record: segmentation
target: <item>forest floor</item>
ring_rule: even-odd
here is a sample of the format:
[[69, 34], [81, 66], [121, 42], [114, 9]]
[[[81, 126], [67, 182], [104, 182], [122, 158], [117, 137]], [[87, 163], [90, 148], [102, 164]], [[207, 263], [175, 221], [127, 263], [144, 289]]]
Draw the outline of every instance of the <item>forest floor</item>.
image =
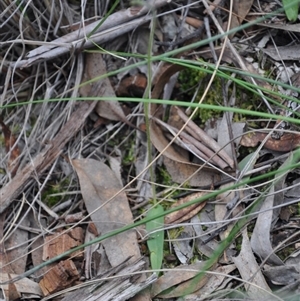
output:
[[81, 1], [6, 1], [0, 3], [0, 175], [0, 264], [1, 300], [139, 300], [280, 300], [289, 301], [300, 300], [300, 246], [299, 157], [300, 30], [299, 20], [289, 21], [280, 1], [254, 0], [225, 1], [149, 0], [134, 3], [126, 0]]

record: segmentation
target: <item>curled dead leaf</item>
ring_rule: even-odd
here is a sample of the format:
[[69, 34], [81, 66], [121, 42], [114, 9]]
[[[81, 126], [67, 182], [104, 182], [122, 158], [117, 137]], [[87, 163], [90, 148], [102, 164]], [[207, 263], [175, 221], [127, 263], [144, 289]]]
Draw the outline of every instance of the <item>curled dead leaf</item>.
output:
[[[273, 151], [286, 152], [290, 151], [300, 146], [300, 134], [292, 133], [285, 133], [280, 139], [276, 139], [270, 138], [266, 140], [264, 147]], [[253, 132], [243, 135], [243, 136], [240, 142], [241, 145], [248, 147], [254, 147], [256, 146], [265, 139], [268, 134], [263, 132]]]
[[146, 76], [140, 73], [137, 73], [139, 74], [128, 76], [123, 78], [117, 88], [116, 93], [119, 96], [131, 96], [142, 97], [147, 85], [147, 80]]
[[[182, 209], [178, 211], [168, 214], [165, 218], [165, 224], [179, 223], [187, 220], [191, 218], [195, 215], [205, 206], [206, 202], [201, 202], [200, 204], [198, 203]], [[205, 192], [197, 192], [182, 198], [177, 202], [172, 205], [171, 208], [184, 204], [194, 199], [199, 198], [206, 194]]]

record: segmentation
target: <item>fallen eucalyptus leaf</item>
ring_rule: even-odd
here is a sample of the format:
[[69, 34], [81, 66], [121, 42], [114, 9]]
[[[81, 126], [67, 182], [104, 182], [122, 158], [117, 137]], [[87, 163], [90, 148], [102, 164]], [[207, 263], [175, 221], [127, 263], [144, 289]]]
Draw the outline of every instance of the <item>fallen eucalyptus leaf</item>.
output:
[[[102, 235], [116, 229], [133, 222], [132, 215], [125, 192], [119, 192], [123, 189], [118, 178], [110, 168], [102, 162], [91, 159], [77, 159], [72, 161], [78, 175], [80, 184], [81, 190], [87, 211], [91, 214], [91, 218], [97, 229], [98, 233]], [[140, 256], [140, 252], [135, 231], [130, 230], [121, 234], [113, 236], [103, 241], [104, 247], [111, 265], [114, 267], [120, 264], [130, 257], [130, 262], [137, 260]]]

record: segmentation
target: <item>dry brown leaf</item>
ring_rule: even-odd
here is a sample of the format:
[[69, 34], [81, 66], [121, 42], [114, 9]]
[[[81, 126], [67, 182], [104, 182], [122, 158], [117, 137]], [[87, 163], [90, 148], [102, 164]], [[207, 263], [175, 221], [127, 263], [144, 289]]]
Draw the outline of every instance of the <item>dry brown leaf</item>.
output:
[[[176, 286], [187, 281], [187, 280], [191, 279], [196, 276], [199, 272], [204, 267], [206, 262], [202, 261], [202, 262], [195, 263], [190, 265], [187, 265], [176, 267], [176, 270], [172, 271], [168, 271], [164, 273], [164, 275], [159, 278], [152, 286], [151, 291], [151, 296], [154, 297], [158, 295], [161, 298], [170, 298], [169, 295], [162, 295], [161, 293], [166, 290]], [[200, 282], [202, 282], [198, 284], [204, 286], [208, 279], [205, 275]], [[200, 286], [194, 288], [196, 290], [200, 289]]]
[[5, 147], [6, 151], [9, 155], [7, 164], [8, 170], [11, 174], [13, 176], [15, 175], [17, 170], [19, 166], [19, 161], [18, 159], [20, 154], [20, 150], [17, 144], [16, 143], [16, 139], [9, 129], [0, 117], [0, 123], [4, 137], [5, 141]]
[[[271, 150], [281, 152], [287, 152], [292, 150], [296, 148], [300, 145], [300, 134], [292, 133], [285, 133], [280, 139], [276, 139], [270, 138], [265, 142], [264, 147]], [[240, 142], [241, 145], [248, 147], [254, 147], [256, 146], [265, 139], [268, 134], [267, 133], [259, 132], [255, 132], [253, 133], [248, 133], [244, 135], [243, 136]]]
[[[43, 262], [43, 253], [44, 237], [35, 233], [29, 233], [29, 239], [33, 239], [31, 246], [32, 251], [31, 252], [31, 257], [33, 266], [35, 267], [39, 265]], [[35, 218], [32, 211], [30, 211], [28, 215], [31, 222], [30, 225], [33, 229], [36, 228], [41, 227], [41, 226], [46, 228], [47, 226], [45, 220], [41, 219], [38, 224]], [[34, 276], [37, 281], [40, 281], [42, 277], [47, 270], [48, 269], [47, 267], [43, 267], [35, 272]]]
[[[242, 24], [242, 23], [249, 12], [253, 4], [253, 0], [236, 0], [234, 1], [233, 2], [233, 9], [234, 15], [233, 13], [231, 22], [230, 26], [230, 29], [236, 28], [237, 27]], [[229, 36], [231, 38], [235, 35], [233, 34]]]
[[[171, 213], [166, 216], [165, 217], [165, 224], [180, 223], [184, 221], [188, 220], [198, 213], [201, 209], [205, 206], [206, 202], [203, 202], [199, 204], [195, 204], [175, 212]], [[206, 194], [205, 192], [197, 192], [185, 197], [180, 199], [170, 207], [173, 208], [186, 203], [194, 199], [199, 198]]]
[[[183, 121], [187, 123], [186, 131], [190, 133], [194, 137], [198, 140], [193, 143], [198, 147], [198, 149], [200, 150], [209, 158], [213, 156], [212, 162], [220, 168], [224, 169], [227, 167], [234, 168], [234, 163], [232, 159], [226, 152], [223, 148], [224, 145], [220, 145], [196, 124], [185, 115], [182, 110], [175, 106], [173, 111], [176, 111], [176, 115], [178, 115]], [[228, 137], [227, 144], [230, 139]], [[201, 144], [198, 146], [199, 142]]]
[[[27, 246], [28, 238], [24, 233], [25, 231], [20, 232], [18, 227], [14, 232], [8, 239], [8, 246], [6, 240], [5, 247], [19, 246], [9, 252], [5, 251], [4, 243], [0, 242], [0, 283], [5, 282], [14, 278], [25, 271], [27, 256], [21, 256], [27, 253]], [[42, 292], [39, 288], [38, 284], [26, 278], [25, 278], [15, 283], [11, 283], [7, 284], [1, 286], [5, 299], [9, 301], [19, 300], [21, 297], [21, 293], [29, 293], [33, 295], [42, 296]], [[3, 212], [0, 216], [0, 238], [2, 242], [3, 239], [3, 229], [6, 215]], [[15, 271], [19, 274], [11, 274], [11, 271]], [[25, 242], [25, 251], [22, 243], [22, 242]], [[14, 237], [18, 241], [12, 241]], [[17, 257], [22, 257], [17, 260], [15, 261]], [[22, 232], [23, 236], [19, 237]]]
[[[99, 281], [95, 280], [94, 284], [88, 286], [84, 286], [66, 295], [61, 301], [109, 301], [120, 300], [151, 301], [151, 299], [147, 298], [147, 288], [158, 278], [154, 272], [153, 274], [142, 282], [137, 281], [137, 274], [141, 273], [145, 266], [145, 261], [141, 259], [129, 265], [125, 262], [118, 266], [107, 271], [104, 278], [107, 277], [114, 276], [108, 281], [103, 281], [101, 277], [99, 277]], [[132, 297], [137, 295], [142, 290], [141, 298], [136, 298], [131, 299]]]
[[267, 293], [271, 291], [264, 277], [252, 251], [251, 248], [247, 232], [247, 229], [243, 229], [242, 234], [243, 239], [242, 244], [241, 252], [237, 257], [233, 257], [232, 259], [240, 273], [243, 280], [250, 282], [252, 284], [245, 283], [244, 285], [246, 290], [250, 297], [256, 300], [265, 300], [272, 297]]
[[[103, 261], [103, 257], [102, 259], [101, 256], [100, 252], [98, 252], [99, 247], [99, 243], [97, 244], [98, 243], [91, 245], [85, 247], [84, 251], [85, 271], [85, 275], [86, 279], [90, 279], [92, 278], [99, 273], [100, 273], [99, 267], [100, 261], [98, 260], [100, 256], [100, 260]], [[94, 239], [99, 235], [95, 225], [93, 224], [95, 223], [89, 223], [89, 224], [86, 230], [85, 237], [85, 243], [86, 243]]]
[[[122, 227], [133, 222], [133, 219], [125, 192], [118, 193], [123, 188], [114, 172], [108, 166], [101, 162], [91, 159], [78, 159], [72, 161], [78, 175], [80, 184], [81, 190], [87, 211], [91, 214], [91, 218], [95, 225], [99, 234], [101, 235]], [[104, 247], [111, 265], [114, 267], [122, 263], [129, 257], [131, 257], [130, 262], [137, 260], [140, 256], [140, 252], [135, 231], [131, 230], [114, 236], [103, 241]], [[113, 199], [110, 199], [117, 194]]]
[[177, 162], [166, 157], [164, 157], [164, 164], [173, 181], [180, 184], [185, 183], [189, 184], [191, 186], [196, 187], [211, 186], [215, 180], [217, 183], [220, 179], [220, 177], [215, 171], [204, 169], [199, 170], [199, 166], [185, 163]]
[[[169, 140], [165, 137], [164, 133], [158, 124], [154, 121], [152, 121], [150, 125], [150, 135], [151, 141], [155, 147], [159, 152], [162, 152], [169, 143]], [[168, 157], [168, 158], [178, 162], [189, 164], [189, 161], [185, 155], [188, 152], [182, 151], [182, 152], [178, 150], [172, 145], [170, 145], [164, 152], [164, 156]], [[152, 116], [156, 117], [160, 119], [161, 115], [162, 111], [163, 107], [158, 107], [155, 105], [151, 105]], [[196, 164], [193, 165], [196, 166]]]
[[116, 94], [119, 96], [129, 96], [142, 97], [147, 85], [147, 79], [145, 75], [140, 73], [135, 74], [137, 75], [132, 75], [124, 77], [119, 84], [117, 88]]
[[[107, 73], [106, 67], [102, 57], [102, 53], [87, 53], [85, 59], [85, 67], [82, 82], [85, 82], [96, 78]], [[80, 88], [80, 92], [81, 96], [86, 97], [91, 95], [97, 97], [117, 97], [111, 85], [109, 78], [105, 78], [100, 80], [95, 81], [91, 84], [84, 85]], [[96, 106], [96, 111], [98, 115], [104, 118], [115, 121], [119, 121], [127, 118], [126, 117], [119, 103], [115, 101], [99, 101]]]
[[[5, 293], [5, 295], [8, 297], [6, 298], [8, 301], [12, 301], [19, 300], [21, 297], [21, 293], [18, 291], [16, 286], [15, 283], [9, 283], [8, 285], [8, 289]], [[9, 273], [8, 275], [10, 280], [12, 279]]]
[[[170, 292], [165, 294], [160, 294], [157, 296], [163, 299], [167, 299], [179, 297], [187, 294], [186, 293], [186, 292], [191, 290], [191, 287], [193, 287], [193, 291], [196, 291], [201, 289], [209, 280], [211, 276], [210, 274], [204, 274], [200, 281], [197, 282], [196, 283], [194, 279], [191, 279], [187, 281], [183, 282], [176, 286], [176, 288]], [[199, 272], [200, 271], [196, 272], [199, 273]]]

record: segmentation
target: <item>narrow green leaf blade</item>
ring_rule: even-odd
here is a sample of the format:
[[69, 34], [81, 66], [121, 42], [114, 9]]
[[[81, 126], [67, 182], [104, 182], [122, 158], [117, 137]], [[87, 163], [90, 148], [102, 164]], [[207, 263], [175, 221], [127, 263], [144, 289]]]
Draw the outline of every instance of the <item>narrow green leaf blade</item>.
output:
[[289, 21], [293, 21], [293, 22], [297, 20], [298, 13], [299, 7], [299, 0], [282, 0], [284, 9], [287, 17]]
[[[164, 230], [159, 230], [152, 233], [151, 232], [150, 237], [147, 241], [148, 248], [150, 253], [150, 260], [152, 269], [156, 270], [161, 268], [162, 263], [163, 259], [163, 254], [164, 234]], [[146, 229], [148, 233], [158, 229], [163, 229], [164, 222], [164, 218], [163, 216], [146, 223]], [[147, 217], [153, 217], [158, 215], [159, 214], [163, 213], [164, 209], [161, 205], [157, 205], [154, 207], [148, 212]]]

